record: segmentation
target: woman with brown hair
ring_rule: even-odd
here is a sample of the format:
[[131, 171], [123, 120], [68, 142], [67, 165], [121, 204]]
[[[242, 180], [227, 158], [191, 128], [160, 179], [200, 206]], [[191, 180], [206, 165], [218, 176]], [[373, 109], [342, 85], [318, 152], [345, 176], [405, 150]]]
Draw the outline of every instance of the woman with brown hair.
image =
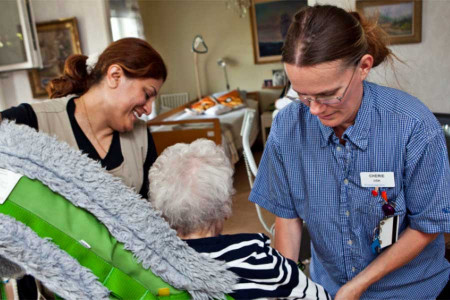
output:
[[148, 192], [148, 171], [157, 156], [152, 137], [144, 122], [140, 122], [137, 116], [151, 113], [152, 104], [167, 76], [167, 70], [161, 57], [146, 41], [135, 38], [125, 38], [112, 43], [97, 57], [89, 58], [84, 55], [72, 55], [66, 60], [64, 74], [59, 78], [52, 80], [47, 87], [51, 100], [33, 104], [23, 104], [1, 112], [0, 118], [14, 120], [20, 124], [26, 124], [36, 129], [56, 136], [73, 147], [81, 150], [93, 159], [99, 161], [108, 172], [121, 178], [125, 184], [133, 188], [146, 199]]
[[[47, 88], [51, 100], [30, 104], [23, 104], [0, 112], [0, 118], [14, 120], [19, 124], [25, 124], [38, 130], [52, 135], [87, 154], [91, 158], [98, 161], [111, 174], [120, 178], [128, 186], [133, 188], [144, 198], [148, 198], [148, 171], [157, 157], [153, 139], [145, 123], [136, 117], [151, 113], [152, 104], [167, 76], [167, 71], [161, 56], [146, 41], [135, 38], [125, 38], [112, 43], [98, 56], [72, 55], [65, 61], [64, 75], [51, 81]], [[26, 276], [18, 282], [19, 299], [38, 298], [33, 277]]]
[[450, 273], [450, 264], [444, 257], [444, 232], [450, 232], [449, 204], [450, 194], [450, 169], [443, 132], [437, 119], [418, 99], [401, 91], [365, 81], [371, 69], [392, 58], [393, 54], [387, 46], [385, 33], [375, 23], [364, 19], [356, 12], [349, 13], [335, 6], [318, 6], [304, 8], [296, 14], [288, 32], [283, 49], [282, 60], [294, 94], [294, 102], [280, 111], [273, 122], [250, 200], [276, 214], [275, 246], [284, 256], [298, 260], [303, 220], [308, 226], [312, 242], [311, 279], [322, 285], [337, 299], [428, 299], [443, 298]]

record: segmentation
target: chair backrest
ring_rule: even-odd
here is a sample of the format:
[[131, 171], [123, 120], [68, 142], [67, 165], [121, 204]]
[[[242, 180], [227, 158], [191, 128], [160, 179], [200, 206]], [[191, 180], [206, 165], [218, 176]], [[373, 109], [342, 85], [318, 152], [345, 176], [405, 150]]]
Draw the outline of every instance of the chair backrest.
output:
[[160, 106], [159, 113], [163, 113], [180, 106], [186, 104], [189, 100], [189, 95], [186, 91], [185, 93], [165, 94], [160, 95], [159, 102], [160, 102]]
[[444, 133], [446, 140], [448, 153], [449, 159], [450, 161], [450, 114], [440, 113], [434, 113], [436, 117], [441, 124], [444, 131]]
[[[241, 129], [241, 133], [243, 145], [243, 155], [244, 159], [250, 186], [251, 190], [253, 187], [254, 179], [256, 176], [258, 171], [258, 167], [256, 163], [252, 152], [250, 147], [249, 140], [252, 125], [252, 121], [255, 117], [256, 111], [253, 109], [247, 109], [244, 118]], [[311, 239], [305, 222], [303, 222], [302, 232], [301, 237], [302, 237], [301, 242], [299, 256], [299, 261], [304, 264], [308, 264], [311, 257], [311, 252], [310, 243]], [[256, 209], [259, 220], [263, 227], [271, 236], [275, 237], [275, 223], [270, 226], [267, 224], [261, 211], [261, 209], [258, 204], [255, 204]]]
[[[258, 168], [254, 159], [253, 153], [252, 153], [249, 142], [253, 119], [255, 118], [256, 110], [252, 109], [247, 109], [244, 118], [241, 129], [241, 133], [243, 146], [243, 155], [248, 176], [249, 180], [250, 188], [254, 188], [253, 187], [254, 178], [256, 177]], [[274, 228], [275, 223], [270, 227], [265, 221], [260, 208], [257, 204], [255, 204], [259, 220], [264, 229], [273, 237], [275, 233]]]

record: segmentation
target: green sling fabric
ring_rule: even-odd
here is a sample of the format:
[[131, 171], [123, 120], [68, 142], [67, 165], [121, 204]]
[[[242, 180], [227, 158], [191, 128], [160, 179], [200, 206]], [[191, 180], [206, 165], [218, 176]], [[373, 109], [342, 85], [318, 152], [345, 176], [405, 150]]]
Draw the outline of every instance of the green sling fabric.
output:
[[[26, 177], [22, 177], [4, 204], [0, 206], [0, 213], [8, 215], [25, 224], [43, 238], [48, 237], [63, 250], [76, 259], [84, 266], [91, 270], [110, 291], [113, 298], [124, 299], [136, 299], [149, 300], [158, 299], [179, 300], [190, 299], [190, 295], [186, 292], [175, 289], [150, 271], [145, 269], [133, 258], [133, 254], [129, 251], [125, 250], [123, 244], [112, 237], [106, 227], [91, 214], [85, 210], [77, 207], [60, 195], [52, 191], [39, 181], [30, 179]], [[170, 289], [170, 296], [157, 296], [160, 288]], [[89, 244], [90, 250], [81, 244]]]
[[7, 299], [6, 296], [6, 292], [4, 283], [0, 282], [0, 299]]

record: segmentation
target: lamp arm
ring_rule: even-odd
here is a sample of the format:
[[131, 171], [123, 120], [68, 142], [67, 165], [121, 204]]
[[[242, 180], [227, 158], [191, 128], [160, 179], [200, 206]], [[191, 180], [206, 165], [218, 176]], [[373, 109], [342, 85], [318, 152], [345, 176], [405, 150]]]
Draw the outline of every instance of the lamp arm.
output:
[[194, 52], [194, 67], [196, 82], [197, 93], [198, 99], [199, 101], [202, 97], [201, 94], [201, 90], [199, 74], [198, 65], [198, 53], [196, 52]]
[[226, 89], [229, 90], [230, 90], [230, 87], [227, 73], [226, 66], [224, 66], [224, 70], [226, 85]]

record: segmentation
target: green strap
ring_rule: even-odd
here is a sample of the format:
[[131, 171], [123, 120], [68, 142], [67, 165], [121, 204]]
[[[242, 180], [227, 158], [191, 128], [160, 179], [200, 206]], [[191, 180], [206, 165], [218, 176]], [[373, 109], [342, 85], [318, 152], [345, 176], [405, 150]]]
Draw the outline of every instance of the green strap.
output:
[[[32, 229], [41, 237], [48, 237], [63, 250], [76, 259], [84, 266], [91, 270], [110, 291], [113, 298], [124, 299], [155, 300], [159, 288], [170, 288], [170, 295], [164, 298], [172, 300], [183, 300], [190, 299], [189, 294], [175, 289], [156, 276], [149, 270], [145, 270], [135, 261], [130, 252], [123, 249], [123, 245], [110, 236], [106, 228], [89, 213], [82, 209], [74, 206], [60, 195], [53, 192], [39, 182], [23, 177], [16, 186], [5, 203], [0, 206], [0, 212], [11, 216], [20, 221]], [[79, 231], [92, 248], [88, 249], [81, 245], [79, 236], [75, 239], [62, 231], [59, 226], [54, 226], [49, 222], [70, 226], [84, 225], [84, 228], [65, 228], [71, 233]], [[107, 239], [111, 242], [111, 249], [97, 249], [103, 242], [97, 241], [98, 235], [89, 236], [88, 232], [104, 230], [108, 233]], [[117, 263], [129, 262], [123, 268], [128, 270], [128, 274], [108, 262], [108, 256]], [[96, 226], [88, 222], [93, 218]], [[32, 209], [33, 213], [27, 209], [34, 205]], [[61, 216], [66, 219], [62, 220], [58, 220]], [[145, 279], [145, 286], [141, 281]], [[135, 265], [139, 265], [140, 267], [136, 269]], [[136, 276], [142, 280], [137, 280]], [[67, 219], [69, 215], [71, 220]]]
[[6, 297], [6, 291], [4, 285], [4, 284], [2, 281], [0, 284], [0, 299], [4, 300], [8, 299]]
[[98, 257], [92, 252], [56, 228], [44, 221], [34, 216], [29, 212], [13, 203], [7, 200], [0, 208], [0, 212], [11, 216], [22, 222], [36, 232], [41, 238], [51, 238], [53, 242], [70, 255], [79, 261], [79, 263], [85, 267], [89, 268], [110, 291], [115, 296], [120, 299], [156, 299], [156, 297], [143, 298], [147, 291], [142, 285], [129, 276], [118, 270], [102, 259]]

